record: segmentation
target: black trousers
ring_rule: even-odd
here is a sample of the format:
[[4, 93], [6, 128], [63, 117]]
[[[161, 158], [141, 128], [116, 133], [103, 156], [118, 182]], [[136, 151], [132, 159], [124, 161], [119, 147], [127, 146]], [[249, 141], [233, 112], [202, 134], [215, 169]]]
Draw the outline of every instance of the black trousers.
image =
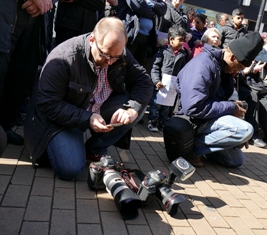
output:
[[41, 17], [32, 18], [26, 11], [21, 9], [21, 5], [18, 3], [17, 15], [17, 19], [15, 27], [11, 37], [11, 44], [9, 53], [0, 53], [0, 123], [3, 127], [5, 129], [12, 127], [20, 106], [30, 94], [32, 90], [34, 82], [36, 78], [39, 61], [39, 29]]

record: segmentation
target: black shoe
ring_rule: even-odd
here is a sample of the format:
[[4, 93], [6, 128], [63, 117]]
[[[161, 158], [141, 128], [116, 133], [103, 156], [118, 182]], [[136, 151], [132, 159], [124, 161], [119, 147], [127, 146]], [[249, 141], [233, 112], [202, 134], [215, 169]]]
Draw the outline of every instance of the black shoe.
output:
[[257, 147], [263, 148], [267, 145], [266, 144], [262, 139], [258, 138], [254, 139], [249, 140], [249, 144], [253, 145]]
[[7, 137], [7, 142], [11, 144], [18, 145], [24, 145], [24, 138], [21, 136], [17, 134], [10, 129], [6, 131]]

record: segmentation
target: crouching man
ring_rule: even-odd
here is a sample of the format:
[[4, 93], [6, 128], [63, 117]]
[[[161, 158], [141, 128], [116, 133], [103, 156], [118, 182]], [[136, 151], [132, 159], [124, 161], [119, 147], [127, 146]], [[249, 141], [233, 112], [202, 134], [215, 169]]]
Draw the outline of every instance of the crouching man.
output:
[[[67, 180], [73, 179], [82, 171], [86, 164], [86, 158], [92, 161], [100, 160], [102, 156], [107, 154], [107, 148], [121, 140], [142, 117], [153, 92], [153, 84], [150, 78], [126, 48], [127, 38], [126, 30], [122, 21], [116, 18], [102, 18], [91, 33], [75, 37], [62, 43], [50, 53], [40, 75], [38, 86], [33, 95], [31, 108], [27, 116], [24, 130], [25, 144], [32, 156], [33, 164], [35, 164], [47, 153], [52, 167], [57, 177]], [[91, 132], [91, 136], [84, 145], [84, 133], [89, 128]], [[110, 124], [122, 124], [117, 127], [110, 126]]]
[[205, 44], [202, 52], [191, 60], [181, 71], [178, 75], [178, 88], [180, 95], [181, 114], [189, 116], [193, 122], [197, 125], [194, 145], [194, 155], [188, 161], [197, 167], [204, 166], [199, 156], [204, 155], [209, 159], [212, 159], [228, 167], [236, 167], [240, 166], [244, 163], [245, 157], [239, 147], [250, 139], [253, 134], [253, 127], [247, 122], [243, 120], [246, 111], [241, 101], [229, 101], [228, 99], [233, 92], [234, 87], [232, 74], [237, 73], [238, 71], [250, 66], [252, 62], [263, 46], [263, 40], [258, 32], [253, 32], [230, 42], [227, 48], [223, 50], [213, 47], [209, 44]]

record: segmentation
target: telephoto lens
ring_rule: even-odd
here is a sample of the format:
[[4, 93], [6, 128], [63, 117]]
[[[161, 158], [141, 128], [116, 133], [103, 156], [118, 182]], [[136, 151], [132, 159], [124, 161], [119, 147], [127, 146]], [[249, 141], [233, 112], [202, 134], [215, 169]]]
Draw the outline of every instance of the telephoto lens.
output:
[[169, 188], [165, 186], [162, 186], [158, 187], [156, 195], [162, 202], [165, 207], [168, 214], [173, 217], [176, 213], [177, 213], [179, 204], [185, 201], [185, 197], [179, 194], [174, 192]]
[[124, 220], [135, 219], [138, 215], [138, 208], [142, 208], [142, 202], [135, 192], [132, 191], [127, 185], [124, 180], [121, 176], [119, 172], [118, 172], [113, 169], [109, 169], [111, 170], [106, 170], [104, 174], [103, 181], [106, 186], [106, 190], [110, 193], [109, 194], [113, 196], [116, 206], [121, 215]]

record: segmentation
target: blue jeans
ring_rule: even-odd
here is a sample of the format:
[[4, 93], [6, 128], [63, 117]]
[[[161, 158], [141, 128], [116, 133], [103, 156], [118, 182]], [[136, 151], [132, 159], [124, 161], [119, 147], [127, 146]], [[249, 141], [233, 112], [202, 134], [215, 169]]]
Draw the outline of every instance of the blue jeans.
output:
[[252, 125], [247, 122], [231, 115], [227, 115], [216, 119], [213, 119], [207, 122], [200, 125], [196, 130], [194, 142], [194, 151], [198, 156], [202, 155], [206, 155], [206, 157], [214, 160], [226, 166], [231, 167], [238, 167], [244, 163], [245, 157], [241, 150], [236, 146], [238, 146], [248, 141], [253, 135], [253, 129]]
[[[114, 144], [129, 130], [141, 119], [145, 112], [144, 108], [140, 114], [134, 122], [127, 125], [123, 125], [115, 128], [111, 131], [106, 133], [98, 133], [91, 131], [91, 136], [84, 145], [83, 131], [82, 131], [77, 128], [73, 128], [67, 127], [57, 134], [49, 143], [47, 148], [47, 152], [50, 160], [51, 165], [56, 175], [61, 179], [70, 180], [74, 178], [80, 174], [86, 164], [86, 158], [85, 152], [88, 151], [94, 154], [107, 154], [107, 148]], [[119, 108], [129, 99], [129, 95], [121, 95], [111, 96], [101, 107], [101, 115], [108, 124], [111, 117], [114, 112]]]
[[154, 90], [153, 95], [150, 101], [150, 105], [148, 119], [151, 120], [158, 120], [163, 122], [163, 123], [167, 120], [170, 108], [171, 107], [162, 105], [156, 103], [156, 99], [158, 91], [159, 90]]

